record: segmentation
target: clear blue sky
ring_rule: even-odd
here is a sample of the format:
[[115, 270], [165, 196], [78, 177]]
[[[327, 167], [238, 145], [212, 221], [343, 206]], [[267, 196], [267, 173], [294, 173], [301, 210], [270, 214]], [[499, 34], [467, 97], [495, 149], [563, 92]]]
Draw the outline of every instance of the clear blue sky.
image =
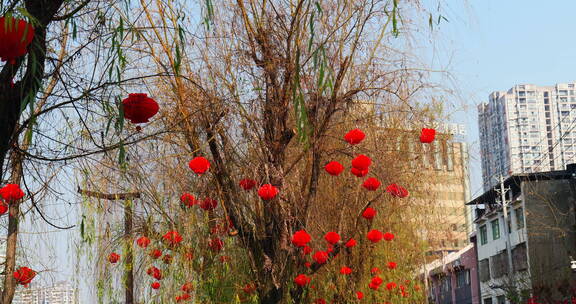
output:
[[[506, 90], [519, 83], [530, 83], [540, 85], [548, 85], [576, 80], [576, 41], [573, 32], [576, 27], [576, 0], [537, 1], [533, 0], [442, 0], [441, 10], [450, 22], [442, 22], [435, 30], [434, 46], [426, 50], [434, 67], [445, 67], [452, 75], [454, 82], [444, 80], [445, 84], [457, 89], [459, 97], [454, 97], [454, 104], [468, 104], [467, 109], [453, 116], [454, 120], [468, 125], [468, 139], [472, 148], [472, 188], [473, 196], [480, 194], [477, 190], [481, 187], [481, 175], [478, 151], [478, 140], [476, 104], [485, 101], [491, 91]], [[427, 3], [438, 3], [438, 0], [426, 0]]]

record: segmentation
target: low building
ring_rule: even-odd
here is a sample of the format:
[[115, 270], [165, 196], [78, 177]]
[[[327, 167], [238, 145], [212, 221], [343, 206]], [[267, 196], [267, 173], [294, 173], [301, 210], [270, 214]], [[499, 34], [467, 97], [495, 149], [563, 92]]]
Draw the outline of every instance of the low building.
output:
[[[546, 302], [570, 300], [576, 293], [576, 273], [571, 270], [571, 263], [576, 257], [576, 164], [568, 166], [567, 170], [513, 175], [503, 181], [508, 216], [505, 222], [499, 184], [467, 204], [485, 208], [478, 210], [475, 221], [478, 238], [478, 266], [482, 304], [498, 304], [517, 303], [531, 296]], [[507, 240], [507, 233], [509, 233], [509, 243], [512, 258], [508, 259]]]
[[442, 258], [432, 262], [426, 266], [429, 303], [444, 304], [480, 304], [477, 265], [477, 260], [475, 244], [473, 242], [457, 252], [451, 253]]
[[63, 282], [59, 282], [49, 287], [36, 287], [32, 286], [27, 288], [18, 289], [16, 292], [12, 303], [15, 304], [78, 304], [78, 289], [73, 287], [69, 283]]

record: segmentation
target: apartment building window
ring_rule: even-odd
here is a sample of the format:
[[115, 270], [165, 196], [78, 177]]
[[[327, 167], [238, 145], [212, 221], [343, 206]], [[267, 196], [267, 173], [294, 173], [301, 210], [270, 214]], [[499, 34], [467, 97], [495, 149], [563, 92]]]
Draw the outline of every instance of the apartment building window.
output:
[[515, 208], [516, 225], [517, 229], [521, 229], [524, 228], [524, 219], [523, 208], [521, 207], [516, 209]]
[[481, 282], [485, 282], [490, 280], [490, 266], [489, 259], [484, 259], [479, 261], [479, 278]]
[[486, 225], [484, 225], [479, 228], [480, 234], [480, 241], [481, 245], [483, 245], [487, 244], [488, 240], [487, 233], [487, 229]]
[[496, 220], [491, 221], [491, 225], [492, 231], [493, 240], [496, 240], [500, 238], [500, 232], [499, 219], [494, 219]]
[[491, 297], [487, 297], [489, 298], [484, 298], [483, 303], [486, 304], [493, 304], [492, 299]]
[[465, 286], [469, 286], [470, 284], [470, 272], [467, 268], [466, 270], [462, 270], [457, 272], [456, 275], [457, 280], [456, 281], [456, 286], [457, 288], [461, 288]]

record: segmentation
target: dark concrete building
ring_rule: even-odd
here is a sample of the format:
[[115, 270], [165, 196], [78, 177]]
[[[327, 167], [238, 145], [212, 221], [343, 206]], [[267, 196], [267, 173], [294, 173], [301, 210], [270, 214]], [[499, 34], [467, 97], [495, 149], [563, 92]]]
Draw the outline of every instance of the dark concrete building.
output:
[[[569, 301], [576, 296], [576, 272], [571, 269], [571, 264], [576, 258], [576, 165], [569, 165], [566, 170], [514, 175], [508, 178], [504, 182], [508, 212], [508, 221], [504, 222], [504, 216], [499, 185], [491, 189], [469, 203], [485, 208], [478, 210], [475, 222], [478, 235], [478, 264], [482, 304], [502, 304], [518, 302], [519, 297], [534, 296], [542, 302]], [[512, 274], [509, 273], [509, 261], [506, 245], [507, 235], [509, 234], [512, 261], [511, 266]]]

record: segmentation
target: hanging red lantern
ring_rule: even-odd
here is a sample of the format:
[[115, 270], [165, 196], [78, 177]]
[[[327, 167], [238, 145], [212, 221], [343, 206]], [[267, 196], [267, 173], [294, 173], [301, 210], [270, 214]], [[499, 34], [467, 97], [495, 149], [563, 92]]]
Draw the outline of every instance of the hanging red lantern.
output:
[[138, 246], [142, 248], [146, 248], [150, 243], [151, 242], [149, 238], [145, 236], [143, 236], [139, 238], [138, 237], [137, 242], [136, 240]]
[[333, 176], [338, 176], [344, 169], [344, 168], [339, 162], [335, 161], [332, 161], [327, 164], [326, 164], [324, 168], [327, 173]]
[[160, 257], [161, 255], [162, 257], [162, 251], [158, 249], [154, 249], [148, 254], [154, 259], [156, 259]]
[[264, 200], [270, 200], [274, 198], [279, 192], [279, 190], [274, 186], [270, 184], [265, 184], [261, 186], [258, 192], [258, 195]]
[[189, 193], [183, 193], [180, 198], [181, 206], [184, 208], [188, 207], [189, 208], [193, 206], [194, 205], [198, 204], [198, 203], [193, 195]]
[[192, 282], [187, 282], [182, 286], [181, 290], [185, 292], [192, 292], [194, 290], [194, 286]]
[[379, 180], [375, 178], [369, 178], [363, 183], [363, 187], [368, 190], [371, 191], [376, 191], [379, 187], [381, 184]]
[[1, 61], [6, 61], [11, 64], [15, 64], [17, 58], [25, 55], [28, 51], [27, 49], [34, 37], [34, 29], [30, 24], [23, 20], [10, 17], [0, 17], [0, 42], [0, 57]]
[[365, 219], [370, 220], [372, 220], [375, 216], [377, 212], [374, 208], [368, 207], [363, 211], [362, 215]]
[[24, 285], [26, 286], [31, 283], [32, 279], [36, 276], [36, 272], [33, 270], [27, 267], [19, 267], [13, 274], [13, 276], [16, 280], [18, 284]]
[[24, 193], [19, 186], [20, 185], [14, 184], [8, 184], [1, 188], [0, 189], [0, 196], [5, 200], [8, 202], [15, 201], [22, 199], [24, 197]]
[[257, 182], [255, 180], [251, 179], [241, 179], [239, 183], [240, 187], [247, 191], [247, 190], [251, 190], [253, 188], [257, 185]]
[[175, 230], [170, 230], [172, 231], [168, 231], [163, 237], [164, 241], [169, 247], [173, 248], [179, 245], [180, 241], [181, 243], [183, 239], [181, 235]]
[[360, 170], [364, 170], [368, 169], [371, 164], [371, 158], [365, 155], [361, 154], [352, 160], [352, 167], [357, 169]]
[[149, 119], [155, 115], [159, 111], [159, 106], [157, 102], [151, 98], [147, 97], [147, 94], [143, 93], [134, 93], [129, 95], [129, 97], [123, 100], [124, 117], [129, 120], [133, 123], [145, 123], [149, 122]]
[[349, 144], [354, 145], [359, 143], [365, 138], [365, 134], [360, 129], [356, 128], [348, 132], [344, 137], [344, 138]]
[[420, 141], [423, 143], [430, 143], [434, 140], [436, 132], [435, 129], [427, 128], [422, 128], [420, 137]]
[[197, 174], [200, 175], [205, 173], [210, 167], [210, 163], [206, 158], [199, 156], [200, 157], [196, 157], [189, 162], [189, 168]]
[[120, 255], [116, 253], [112, 252], [108, 257], [108, 261], [113, 264], [117, 263], [120, 259]]

